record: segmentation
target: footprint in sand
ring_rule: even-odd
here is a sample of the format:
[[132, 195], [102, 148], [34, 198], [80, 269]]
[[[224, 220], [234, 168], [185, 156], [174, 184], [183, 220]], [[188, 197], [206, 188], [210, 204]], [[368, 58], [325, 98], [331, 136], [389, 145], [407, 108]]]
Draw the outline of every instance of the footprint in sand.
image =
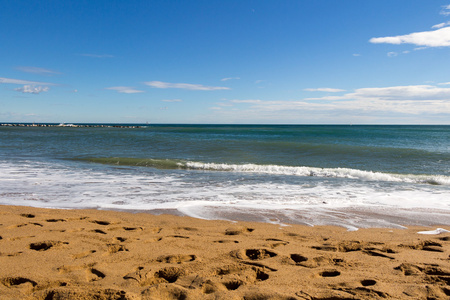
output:
[[123, 230], [128, 231], [143, 231], [143, 228], [141, 227], [122, 227]]
[[106, 254], [112, 254], [120, 252], [129, 251], [124, 245], [116, 244], [107, 244], [108, 249], [107, 250]]
[[56, 246], [67, 245], [68, 243], [69, 242], [53, 241], [46, 241], [42, 242], [31, 243], [28, 247], [32, 250], [39, 251], [46, 251]]
[[366, 287], [367, 286], [372, 286], [376, 284], [377, 282], [375, 280], [367, 279], [365, 280], [363, 280], [359, 283], [362, 283], [360, 284]]
[[146, 286], [155, 284], [161, 282], [161, 279], [157, 278], [154, 277], [154, 272], [151, 272], [149, 268], [144, 268], [146, 267], [139, 266], [133, 271], [123, 276], [123, 279], [128, 280], [134, 280], [141, 286]]
[[231, 252], [231, 256], [234, 257], [241, 259], [258, 260], [262, 260], [264, 259], [273, 257], [278, 255], [278, 254], [272, 251], [268, 250], [261, 248], [263, 249], [254, 249], [236, 250]]
[[235, 244], [239, 243], [239, 241], [233, 240], [218, 240], [216, 241], [212, 241], [215, 243], [222, 243], [220, 244], [224, 243], [222, 244], [229, 243], [237, 243]]
[[[244, 285], [254, 284], [258, 282], [268, 280], [270, 276], [267, 272], [268, 269], [264, 267], [254, 266], [244, 266], [239, 264], [237, 265], [231, 265], [225, 266], [220, 268], [215, 271], [215, 275], [220, 278], [220, 285], [224, 287], [228, 290], [235, 290]], [[206, 281], [205, 285], [206, 291], [213, 289], [220, 290], [219, 286], [211, 281], [209, 281], [209, 285]]]
[[338, 243], [337, 248], [337, 250], [340, 252], [347, 252], [358, 251], [362, 249], [363, 248], [363, 244], [361, 242], [357, 241], [345, 241]]
[[59, 222], [67, 222], [67, 220], [63, 219], [47, 219], [46, 222], [54, 223]]
[[248, 233], [254, 232], [253, 231], [256, 229], [244, 227], [233, 227], [225, 230], [225, 235], [238, 235]]
[[[268, 279], [269, 275], [262, 270], [262, 267], [245, 266], [238, 264], [240, 265], [228, 265], [217, 269], [214, 273], [219, 276], [235, 274], [243, 274], [247, 272], [248, 272], [254, 275], [255, 279], [258, 280], [263, 281]], [[250, 276], [245, 276], [248, 277]]]
[[326, 257], [324, 256], [320, 256], [310, 259], [299, 254], [291, 254], [290, 259], [295, 262], [296, 265], [309, 268], [315, 268], [323, 266], [341, 266], [345, 265], [344, 261], [343, 259]]
[[272, 238], [268, 238], [270, 239], [266, 239], [266, 241], [271, 242], [263, 246], [266, 246], [272, 248], [272, 249], [280, 246], [284, 246], [289, 244], [289, 242], [278, 239]]
[[188, 239], [191, 238], [187, 236], [175, 235], [168, 235], [170, 236], [166, 236], [168, 237], [177, 238], [184, 239]]
[[223, 282], [223, 284], [227, 289], [228, 290], [235, 290], [239, 288], [240, 286], [244, 285], [244, 281], [240, 280], [230, 280], [232, 281]]
[[429, 265], [425, 265], [421, 266], [405, 263], [403, 263], [393, 269], [401, 271], [403, 275], [408, 276], [427, 275], [427, 280], [430, 282], [442, 283], [446, 285], [450, 285], [450, 271], [443, 270], [437, 266]]
[[12, 225], [8, 226], [7, 229], [11, 229], [24, 227], [30, 225], [27, 223], [21, 223], [23, 224]]
[[154, 275], [157, 278], [161, 278], [165, 280], [169, 283], [172, 283], [178, 280], [178, 278], [186, 274], [186, 272], [182, 269], [174, 267], [166, 267], [168, 268], [164, 268], [156, 272]]
[[[386, 299], [390, 299], [391, 297], [389, 294], [371, 289], [365, 287], [349, 288], [343, 287], [342, 287], [334, 289], [336, 290], [345, 292], [353, 296], [351, 299], [381, 299], [379, 298]], [[338, 298], [336, 299], [340, 299], [342, 298]], [[343, 298], [346, 299], [348, 298]]]
[[404, 244], [399, 245], [399, 247], [408, 248], [416, 250], [420, 250], [434, 252], [444, 252], [443, 248], [442, 250], [442, 245], [439, 243], [431, 241], [420, 241], [419, 243], [408, 245], [402, 245]]
[[177, 286], [165, 283], [159, 283], [161, 284], [156, 284], [148, 288], [141, 293], [142, 298], [145, 299], [188, 299], [188, 290], [180, 286]]
[[121, 242], [124, 242], [128, 239], [121, 237], [115, 237], [114, 240]]
[[89, 222], [94, 223], [100, 225], [107, 226], [105, 225], [110, 225], [111, 223], [107, 221], [95, 220], [93, 220]]
[[0, 283], [7, 287], [19, 286], [20, 285], [30, 283], [33, 287], [37, 285], [37, 282], [34, 281], [27, 278], [21, 277], [8, 277], [0, 279]]
[[308, 258], [302, 255], [298, 254], [291, 254], [290, 257], [296, 264], [298, 264], [302, 262], [304, 262], [308, 260]]
[[363, 250], [362, 252], [366, 254], [371, 256], [387, 258], [392, 260], [396, 259], [395, 258], [384, 254], [377, 251], [371, 250]]
[[175, 263], [180, 264], [184, 262], [190, 262], [195, 260], [198, 258], [194, 255], [169, 255], [167, 256], [162, 256], [157, 258], [156, 261], [160, 262], [171, 263]]
[[336, 277], [342, 274], [337, 270], [333, 269], [331, 270], [325, 270], [318, 273], [318, 276], [323, 277]]
[[86, 270], [86, 278], [88, 282], [97, 281], [102, 279], [106, 277], [106, 275], [102, 272], [96, 269], [92, 268]]
[[23, 213], [25, 214], [20, 214], [20, 216], [27, 218], [35, 218], [35, 215], [31, 214]]

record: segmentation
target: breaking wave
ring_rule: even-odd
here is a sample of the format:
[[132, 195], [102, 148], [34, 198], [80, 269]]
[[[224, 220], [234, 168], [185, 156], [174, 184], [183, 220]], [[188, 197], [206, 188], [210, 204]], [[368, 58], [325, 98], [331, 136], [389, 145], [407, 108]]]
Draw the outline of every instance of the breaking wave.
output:
[[212, 163], [167, 159], [150, 159], [128, 158], [120, 158], [89, 158], [81, 160], [98, 163], [127, 166], [131, 166], [150, 167], [160, 169], [176, 169], [189, 170], [210, 171], [235, 172], [276, 175], [299, 176], [325, 177], [344, 178], [373, 181], [400, 182], [439, 185], [450, 185], [450, 177], [442, 175], [429, 175], [401, 174], [377, 172], [347, 168], [322, 168], [303, 166], [262, 165], [254, 164], [238, 164]]

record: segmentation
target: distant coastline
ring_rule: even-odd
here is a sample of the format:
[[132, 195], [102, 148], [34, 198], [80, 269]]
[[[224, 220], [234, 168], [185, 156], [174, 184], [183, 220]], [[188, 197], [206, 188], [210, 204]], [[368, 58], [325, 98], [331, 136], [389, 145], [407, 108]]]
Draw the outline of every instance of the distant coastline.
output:
[[0, 124], [1, 127], [66, 127], [89, 128], [140, 128], [147, 127], [144, 125], [135, 125], [113, 124], [86, 124], [58, 123], [60, 124], [54, 123], [4, 123]]
[[224, 124], [220, 123], [216, 124], [190, 123], [52, 123], [48, 123], [6, 122], [4, 123], [0, 123], [0, 127], [58, 127], [93, 128], [136, 128], [159, 127], [169, 126], [182, 127], [190, 126], [195, 127], [263, 127], [271, 127], [275, 126], [284, 127], [353, 127], [351, 126], [360, 127], [433, 127], [450, 126], [450, 124]]

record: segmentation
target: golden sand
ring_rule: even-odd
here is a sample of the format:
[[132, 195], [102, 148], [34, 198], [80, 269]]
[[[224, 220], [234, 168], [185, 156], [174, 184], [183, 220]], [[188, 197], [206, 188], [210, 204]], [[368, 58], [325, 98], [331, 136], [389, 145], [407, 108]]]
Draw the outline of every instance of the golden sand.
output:
[[310, 227], [298, 225], [284, 226], [261, 223], [216, 221], [208, 221], [179, 216], [140, 214], [92, 210], [55, 210], [8, 206], [0, 206], [0, 299], [238, 299], [254, 300], [273, 299], [450, 299], [450, 234], [422, 235], [416, 232], [435, 228], [416, 227], [405, 229], [362, 229], [350, 232], [343, 228], [324, 226]]

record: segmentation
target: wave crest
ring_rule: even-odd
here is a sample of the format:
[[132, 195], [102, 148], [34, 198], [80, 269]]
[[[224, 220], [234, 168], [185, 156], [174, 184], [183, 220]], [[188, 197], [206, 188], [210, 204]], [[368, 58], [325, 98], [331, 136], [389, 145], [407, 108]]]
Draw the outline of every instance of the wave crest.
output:
[[322, 168], [302, 166], [263, 165], [249, 164], [205, 163], [201, 162], [165, 159], [150, 159], [128, 158], [89, 158], [83, 160], [91, 162], [108, 164], [132, 166], [152, 167], [159, 169], [174, 169], [197, 170], [211, 171], [234, 172], [251, 173], [277, 175], [300, 176], [325, 177], [338, 178], [345, 178], [372, 181], [403, 182], [408, 183], [415, 183], [437, 185], [450, 185], [450, 177], [442, 175], [428, 175], [400, 174], [377, 172], [356, 169], [344, 168]]
[[368, 171], [345, 168], [320, 168], [301, 166], [260, 165], [250, 164], [220, 164], [212, 163], [190, 162], [186, 162], [184, 163], [180, 163], [180, 167], [186, 167], [187, 169], [240, 172], [253, 173], [259, 173], [279, 175], [307, 176], [320, 177], [348, 178], [375, 181], [405, 182], [410, 183], [421, 183], [437, 185], [450, 185], [450, 177], [439, 175], [430, 175], [396, 174]]

